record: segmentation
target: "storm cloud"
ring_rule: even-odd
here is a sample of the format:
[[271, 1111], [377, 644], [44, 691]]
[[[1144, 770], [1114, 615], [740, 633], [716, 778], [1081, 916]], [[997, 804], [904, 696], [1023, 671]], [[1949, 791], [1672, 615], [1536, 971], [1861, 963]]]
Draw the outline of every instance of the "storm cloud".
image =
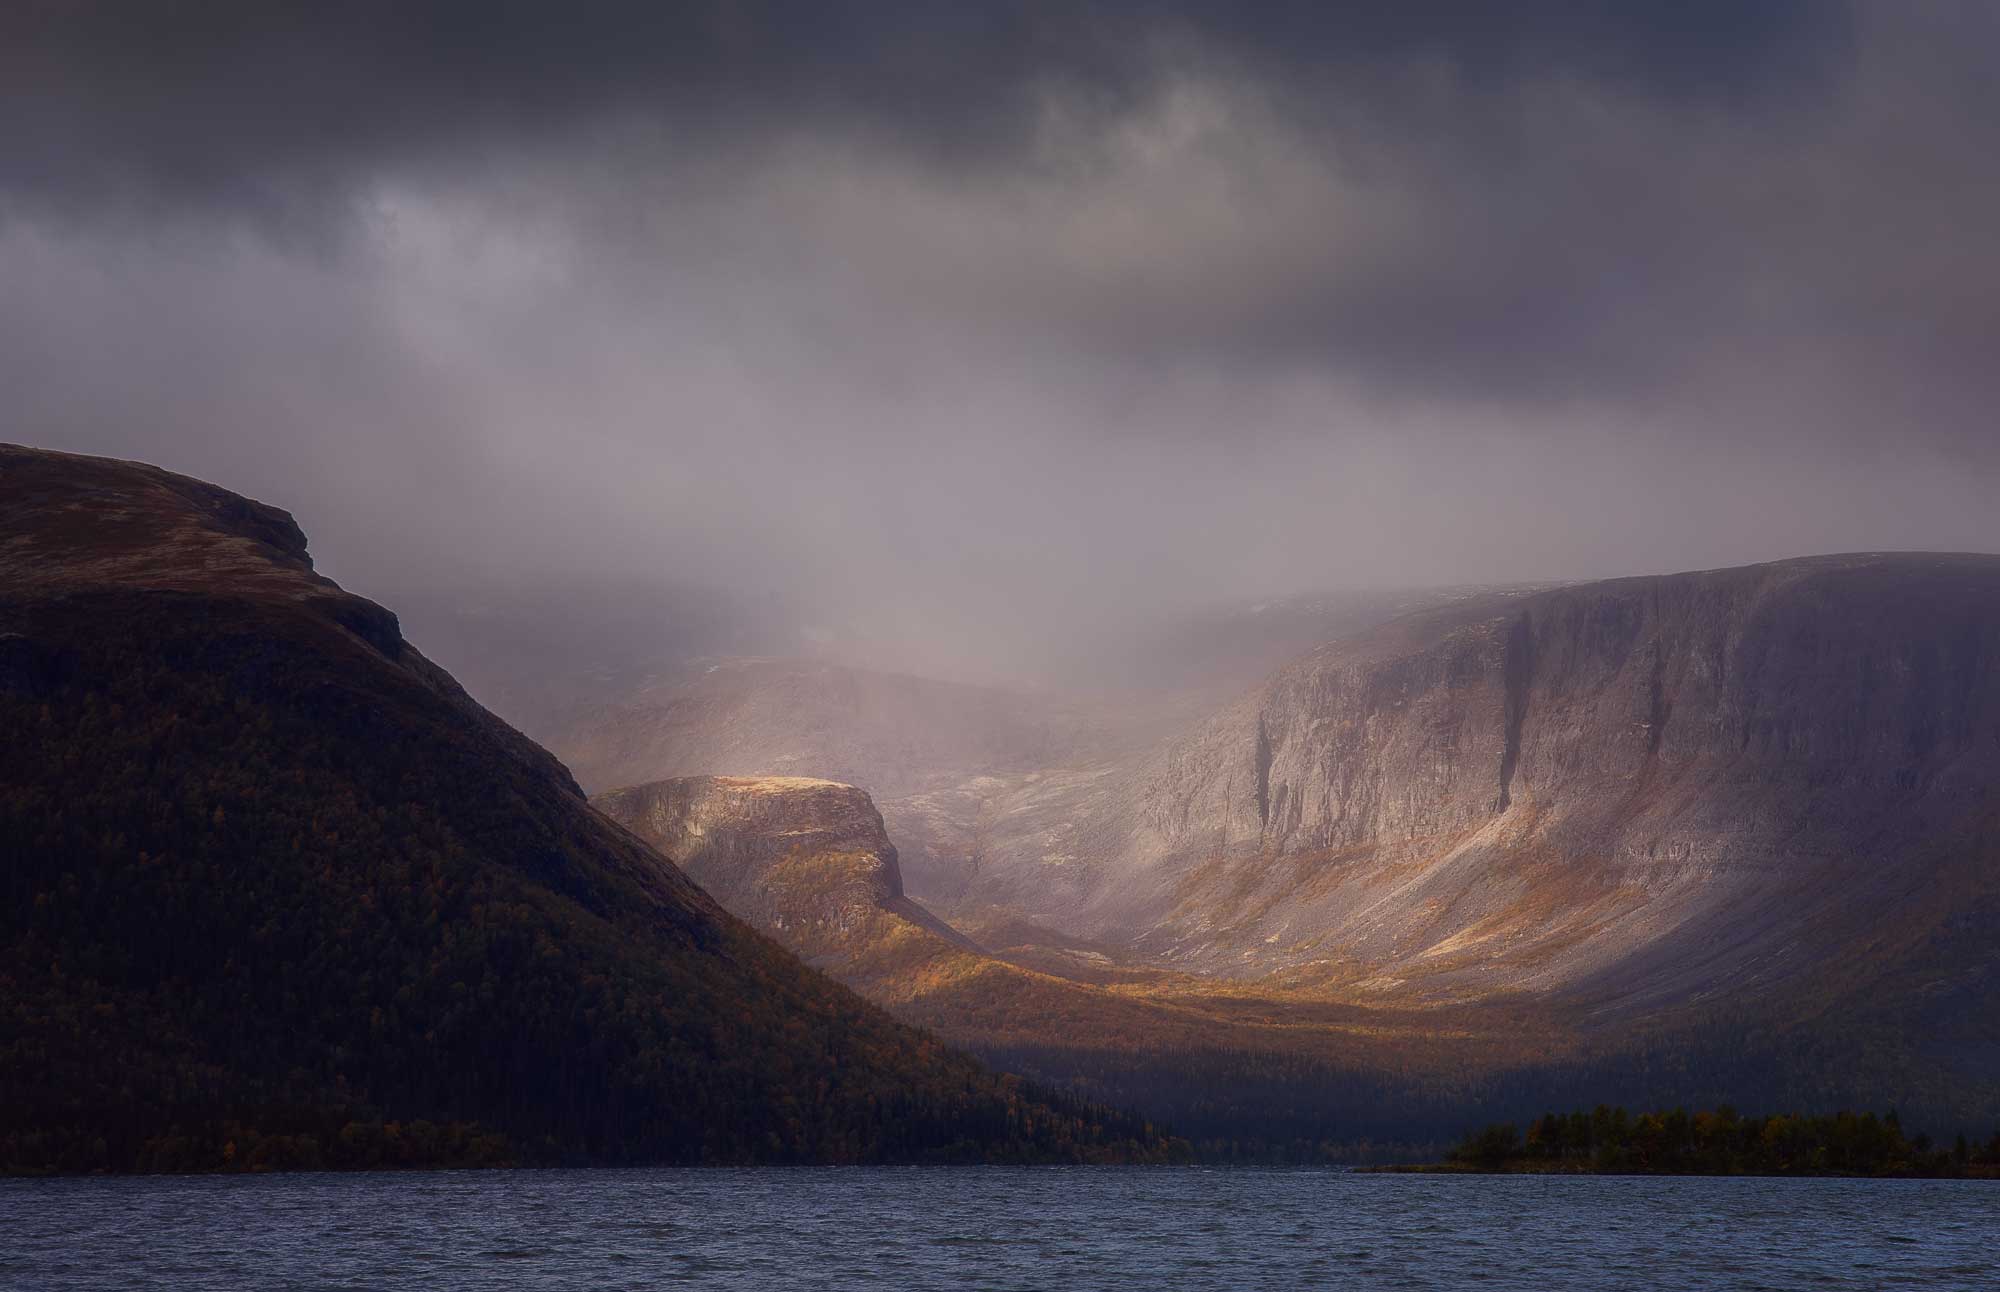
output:
[[293, 508], [332, 574], [388, 600], [461, 586], [706, 585], [784, 602], [881, 662], [945, 674], [1027, 671], [1050, 642], [1183, 607], [1319, 587], [1582, 577], [1708, 566], [1851, 548], [2000, 548], [1993, 338], [2000, 335], [2000, 94], [1990, 86], [2000, 15], [1970, 4], [854, 5], [33, 5], [0, 16], [0, 380], [8, 391], [11, 440], [154, 460]]

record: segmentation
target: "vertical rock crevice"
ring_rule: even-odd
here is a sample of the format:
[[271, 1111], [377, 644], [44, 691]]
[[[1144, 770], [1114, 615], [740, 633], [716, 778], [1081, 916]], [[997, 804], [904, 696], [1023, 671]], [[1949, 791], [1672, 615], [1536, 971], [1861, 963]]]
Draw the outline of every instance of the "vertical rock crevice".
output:
[[1260, 829], [1267, 830], [1270, 822], [1270, 774], [1273, 757], [1273, 746], [1266, 723], [1261, 713], [1258, 720], [1255, 755], [1256, 781], [1255, 795], [1260, 821]]

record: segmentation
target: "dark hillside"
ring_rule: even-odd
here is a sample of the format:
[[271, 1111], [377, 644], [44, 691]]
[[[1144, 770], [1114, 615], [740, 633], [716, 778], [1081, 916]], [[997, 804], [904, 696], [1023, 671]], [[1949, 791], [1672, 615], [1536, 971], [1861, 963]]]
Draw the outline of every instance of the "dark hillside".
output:
[[1077, 1104], [1050, 1105], [881, 1013], [724, 914], [669, 863], [590, 809], [560, 764], [480, 709], [400, 637], [394, 616], [312, 574], [301, 533], [286, 514], [148, 467], [2, 447], [0, 456], [0, 968], [0, 1165], [12, 1169], [161, 1169], [477, 1161], [851, 1161], [1135, 1156], [1159, 1149], [1147, 1128]]

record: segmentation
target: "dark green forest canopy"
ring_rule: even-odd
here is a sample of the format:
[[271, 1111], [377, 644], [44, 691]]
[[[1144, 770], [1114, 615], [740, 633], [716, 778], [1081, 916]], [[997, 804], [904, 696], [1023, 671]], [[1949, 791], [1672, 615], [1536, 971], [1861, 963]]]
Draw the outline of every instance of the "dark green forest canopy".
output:
[[590, 810], [560, 765], [479, 708], [400, 638], [393, 615], [313, 575], [290, 517], [203, 485], [131, 465], [0, 448], [0, 1009], [0, 1167], [12, 1170], [177, 1169], [517, 1162], [794, 1162], [1132, 1160], [1168, 1155], [1166, 1138], [1139, 1119], [1029, 1090], [895, 1021], [727, 916], [654, 852]]
[[1692, 1113], [1683, 1108], [1634, 1114], [1624, 1108], [1600, 1105], [1593, 1110], [1543, 1114], [1522, 1130], [1512, 1123], [1495, 1123], [1469, 1136], [1452, 1151], [1452, 1164], [1480, 1170], [1611, 1173], [1905, 1176], [2000, 1176], [2000, 1132], [1980, 1143], [1958, 1134], [1950, 1145], [1936, 1144], [1927, 1134], [1907, 1135], [1897, 1114], [1859, 1114], [1743, 1116], [1730, 1107]]

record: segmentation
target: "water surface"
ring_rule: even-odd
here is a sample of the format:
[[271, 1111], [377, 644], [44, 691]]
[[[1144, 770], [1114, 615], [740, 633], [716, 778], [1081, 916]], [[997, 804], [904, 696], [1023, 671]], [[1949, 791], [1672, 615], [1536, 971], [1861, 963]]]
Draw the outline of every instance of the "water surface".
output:
[[1510, 1289], [2000, 1288], [2000, 1182], [1395, 1176], [1319, 1169], [886, 1169], [577, 1171], [0, 1181], [0, 1287], [49, 1290], [172, 1287], [600, 1289], [694, 1287], [1089, 1289], [1505, 1288]]

